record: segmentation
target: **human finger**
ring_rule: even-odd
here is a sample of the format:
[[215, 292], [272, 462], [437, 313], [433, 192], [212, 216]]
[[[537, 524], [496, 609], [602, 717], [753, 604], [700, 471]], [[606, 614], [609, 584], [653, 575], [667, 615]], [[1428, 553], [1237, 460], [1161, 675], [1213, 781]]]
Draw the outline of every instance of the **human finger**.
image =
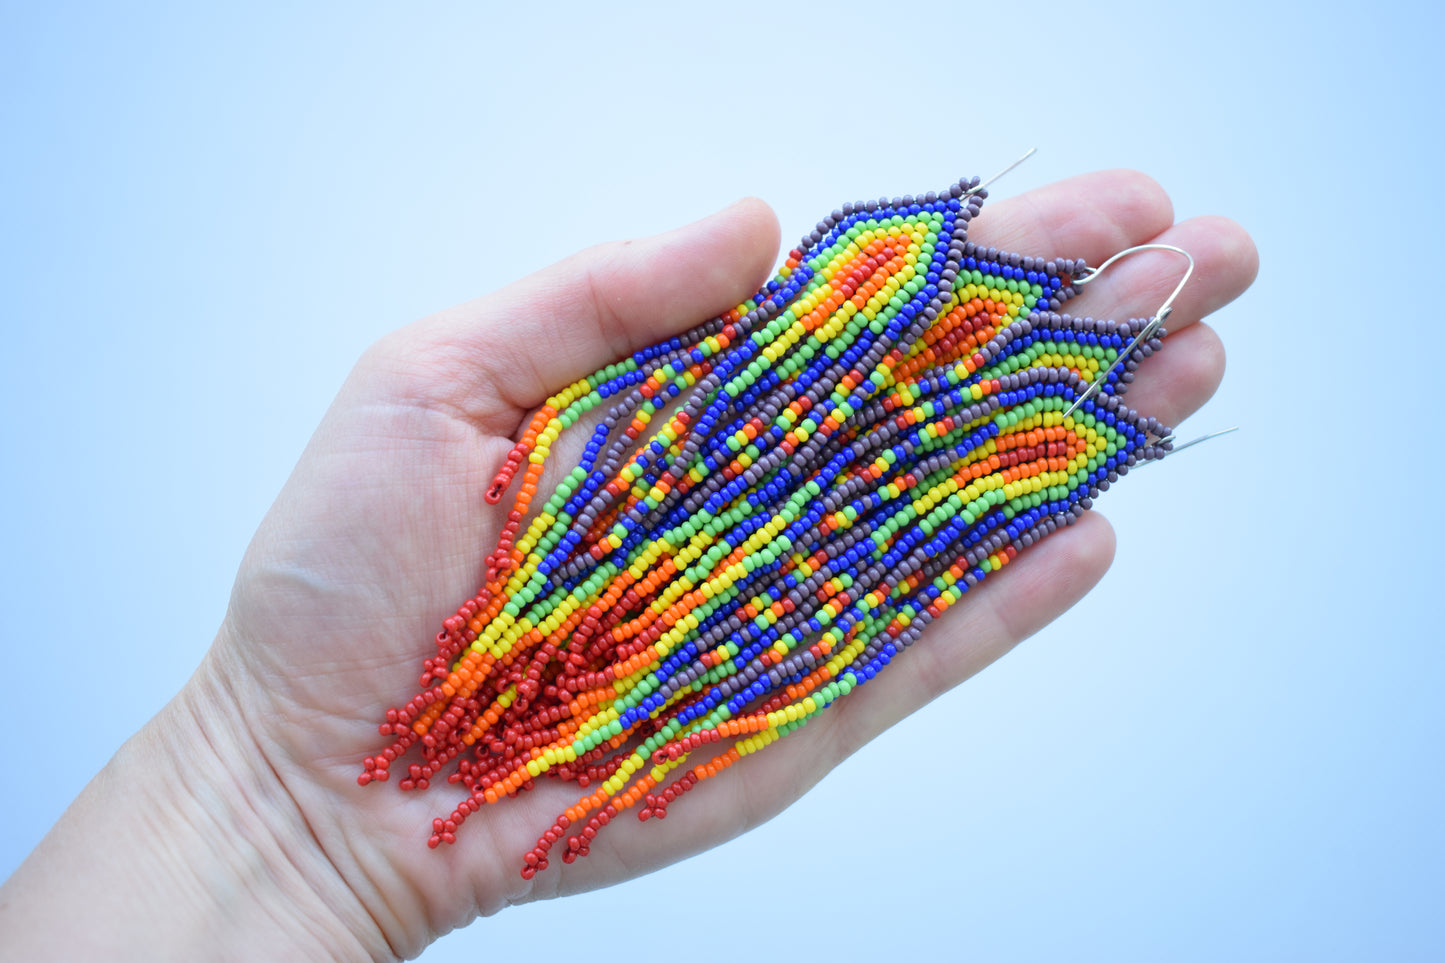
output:
[[768, 277], [778, 250], [779, 228], [770, 207], [750, 197], [695, 223], [653, 237], [596, 245], [486, 296], [437, 314], [397, 333], [385, 348], [425, 378], [424, 387], [443, 401], [483, 422], [497, 414], [499, 406], [513, 413], [534, 409], [562, 387], [643, 347], [679, 333], [730, 310], [753, 295]]
[[1038, 257], [1080, 259], [1094, 265], [1118, 251], [1158, 235], [1173, 225], [1173, 206], [1165, 190], [1151, 178], [1133, 170], [1110, 170], [1077, 176], [998, 202], [987, 202], [970, 227], [969, 240], [1008, 252]]

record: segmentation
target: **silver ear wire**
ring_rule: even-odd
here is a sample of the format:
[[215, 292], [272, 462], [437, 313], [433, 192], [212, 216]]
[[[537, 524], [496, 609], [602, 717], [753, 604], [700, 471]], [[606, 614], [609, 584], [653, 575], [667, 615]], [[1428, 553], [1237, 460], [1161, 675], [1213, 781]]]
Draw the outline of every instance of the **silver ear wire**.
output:
[[[1160, 461], [1183, 450], [1201, 443], [1239, 430], [1239, 425], [1212, 432], [1178, 446], [1150, 461]], [[1173, 441], [1173, 434], [1159, 440], [1155, 445], [1161, 445]], [[1147, 464], [1151, 462], [1143, 462]]]
[[1102, 388], [1115, 367], [1130, 357], [1137, 345], [1148, 341], [1163, 324], [1172, 311], [1172, 305], [1191, 277], [1195, 266], [1194, 260], [1188, 252], [1176, 246], [1165, 244], [1144, 244], [1125, 249], [1113, 255], [1096, 268], [1086, 268], [1087, 273], [1082, 276], [1075, 276], [1073, 283], [1075, 287], [1084, 285], [1098, 278], [1100, 274], [1117, 261], [1131, 254], [1148, 250], [1165, 250], [1180, 254], [1188, 259], [1189, 265], [1179, 283], [1145, 326], [1116, 357], [1114, 361], [1107, 369], [1103, 370], [1065, 413], [1063, 417], [1069, 417]]
[[962, 197], [967, 197], [985, 190], [988, 186], [1016, 168], [1035, 153], [1037, 152], [1037, 148], [1031, 147], [1022, 155], [1006, 167], [974, 187], [963, 192]]

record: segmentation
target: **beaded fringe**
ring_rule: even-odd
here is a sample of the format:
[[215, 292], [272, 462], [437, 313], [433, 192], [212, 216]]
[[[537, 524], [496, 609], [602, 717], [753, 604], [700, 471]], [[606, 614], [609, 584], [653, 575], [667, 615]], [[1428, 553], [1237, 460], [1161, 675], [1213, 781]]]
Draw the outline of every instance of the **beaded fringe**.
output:
[[[1169, 429], [1119, 403], [1139, 361], [1161, 346], [1157, 335], [1120, 358], [1147, 320], [1105, 321], [1062, 314], [1084, 262], [1021, 256], [970, 243], [966, 231], [986, 195], [973, 177], [943, 192], [845, 205], [817, 225], [757, 295], [718, 318], [600, 370], [556, 395], [537, 413], [486, 495], [495, 504], [521, 473], [521, 488], [487, 564], [487, 582], [444, 623], [413, 700], [385, 714], [390, 748], [366, 760], [358, 782], [385, 781], [408, 752], [420, 754], [398, 781], [401, 789], [423, 789], [445, 768], [471, 795], [434, 826], [430, 846], [452, 841], [466, 817], [547, 777], [573, 781], [581, 795], [525, 855], [523, 877], [546, 868], [554, 845], [567, 863], [587, 853], [598, 830], [634, 806], [640, 819], [660, 818], [690, 788], [789, 733], [876, 676], [936, 618], [1029, 546], [1075, 520], [1128, 468], [1167, 453]], [[551, 447], [563, 430], [607, 405], [578, 463], [534, 515], [532, 502]], [[1100, 377], [1101, 390], [1067, 418], [1064, 413]]]

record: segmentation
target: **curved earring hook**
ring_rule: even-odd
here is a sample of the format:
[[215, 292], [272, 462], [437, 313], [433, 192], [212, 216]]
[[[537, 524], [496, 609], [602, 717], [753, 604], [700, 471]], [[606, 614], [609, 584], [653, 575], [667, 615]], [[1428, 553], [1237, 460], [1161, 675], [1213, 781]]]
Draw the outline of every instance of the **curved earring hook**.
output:
[[1116, 357], [1113, 363], [1097, 377], [1065, 413], [1063, 417], [1068, 417], [1101, 389], [1116, 366], [1130, 357], [1137, 345], [1148, 340], [1161, 327], [1172, 311], [1172, 305], [1191, 278], [1195, 265], [1193, 257], [1184, 249], [1168, 244], [1150, 243], [1128, 248], [1114, 254], [1096, 268], [1086, 268], [1087, 274], [1081, 277], [1076, 276], [1073, 282], [1074, 286], [1082, 286], [1096, 279], [1109, 267], [1122, 258], [1141, 251], [1154, 250], [1164, 250], [1183, 255], [1189, 262], [1188, 267], [1180, 281], [1146, 325]]

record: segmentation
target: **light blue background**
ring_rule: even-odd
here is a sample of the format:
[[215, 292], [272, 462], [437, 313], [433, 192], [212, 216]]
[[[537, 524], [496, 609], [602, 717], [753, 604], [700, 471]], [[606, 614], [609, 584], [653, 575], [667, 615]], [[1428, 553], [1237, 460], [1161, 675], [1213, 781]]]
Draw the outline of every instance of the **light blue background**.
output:
[[[1262, 253], [1259, 283], [1214, 320], [1231, 352], [1226, 384], [1181, 437], [1239, 423], [1244, 430], [1137, 475], [1101, 502], [1121, 536], [1117, 565], [1090, 599], [993, 668], [876, 741], [785, 814], [745, 839], [638, 882], [578, 899], [511, 910], [437, 943], [425, 961], [485, 958], [575, 936], [713, 960], [809, 954], [1009, 960], [1438, 959], [1445, 957], [1445, 663], [1440, 630], [1440, 383], [1442, 15], [1438, 4], [1172, 3], [820, 4], [804, 14], [783, 3], [648, 6], [331, 4], [277, 9], [6, 3], [0, 28], [0, 493], [4, 501], [0, 697], [8, 721], [0, 786], [0, 874], [9, 874], [107, 757], [181, 686], [211, 641], [245, 544], [347, 370], [369, 342], [404, 322], [485, 292], [591, 242], [664, 230], [754, 193], [776, 206], [788, 245], [828, 209], [856, 197], [918, 192], [997, 169], [1032, 144], [1041, 152], [996, 188], [1002, 197], [1088, 169], [1125, 165], [1150, 172], [1173, 193], [1178, 216], [1226, 213], [1250, 228]], [[937, 726], [955, 726], [948, 767], [894, 799], [872, 789], [893, 764], [934, 759]], [[73, 716], [55, 717], [55, 670], [84, 654], [100, 665]]]

